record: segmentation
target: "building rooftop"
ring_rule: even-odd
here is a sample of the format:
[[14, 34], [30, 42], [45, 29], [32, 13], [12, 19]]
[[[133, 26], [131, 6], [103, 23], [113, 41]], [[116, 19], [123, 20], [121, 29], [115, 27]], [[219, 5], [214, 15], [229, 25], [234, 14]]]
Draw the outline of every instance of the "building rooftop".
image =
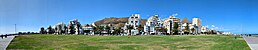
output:
[[186, 18], [185, 17], [182, 21], [182, 23], [190, 23], [188, 19]]

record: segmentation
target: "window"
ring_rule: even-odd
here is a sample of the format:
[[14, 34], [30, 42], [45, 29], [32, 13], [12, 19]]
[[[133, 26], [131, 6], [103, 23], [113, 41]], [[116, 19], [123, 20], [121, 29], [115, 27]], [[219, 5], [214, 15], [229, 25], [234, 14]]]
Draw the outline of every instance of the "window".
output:
[[133, 23], [133, 21], [130, 22]]
[[133, 18], [132, 16], [131, 18]]
[[135, 23], [138, 23], [138, 21], [135, 21]]
[[137, 18], [139, 17], [134, 17]]

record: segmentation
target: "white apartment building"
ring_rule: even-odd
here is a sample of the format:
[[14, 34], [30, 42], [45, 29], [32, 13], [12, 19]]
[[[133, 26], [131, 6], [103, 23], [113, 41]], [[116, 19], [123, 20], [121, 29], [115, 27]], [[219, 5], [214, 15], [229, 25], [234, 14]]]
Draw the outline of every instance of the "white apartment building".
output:
[[94, 35], [93, 28], [93, 26], [91, 25], [84, 25], [83, 27], [82, 25], [82, 30], [87, 31], [82, 33], [85, 35], [85, 34], [90, 35]]
[[164, 22], [164, 24], [163, 24], [166, 29], [167, 27], [167, 33], [172, 34], [173, 32], [173, 28], [175, 23], [178, 23], [180, 27], [180, 19], [175, 17], [176, 16], [170, 16], [170, 17], [165, 19]]
[[161, 20], [160, 20], [158, 15], [153, 15], [155, 16], [151, 16], [150, 19], [149, 17], [145, 25], [144, 26], [144, 32], [146, 32], [146, 34], [144, 35], [150, 34], [154, 34], [158, 32], [154, 29], [157, 27], [161, 27]]
[[131, 35], [134, 35], [139, 34], [138, 28], [140, 24], [140, 14], [132, 14], [129, 18], [127, 24], [126, 22], [124, 28], [125, 32], [129, 33], [129, 31], [127, 27], [128, 26], [133, 26], [133, 29], [131, 29]]
[[194, 27], [197, 33], [201, 33], [202, 23], [201, 19], [199, 18], [193, 18], [192, 20], [192, 24], [193, 26], [197, 26], [198, 27]]

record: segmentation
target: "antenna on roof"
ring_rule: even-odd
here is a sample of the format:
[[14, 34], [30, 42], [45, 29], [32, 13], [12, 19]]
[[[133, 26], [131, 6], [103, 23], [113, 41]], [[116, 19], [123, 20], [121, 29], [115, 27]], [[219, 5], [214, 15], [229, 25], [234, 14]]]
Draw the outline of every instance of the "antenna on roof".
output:
[[15, 26], [15, 30], [14, 34], [16, 34], [16, 24], [14, 24]]

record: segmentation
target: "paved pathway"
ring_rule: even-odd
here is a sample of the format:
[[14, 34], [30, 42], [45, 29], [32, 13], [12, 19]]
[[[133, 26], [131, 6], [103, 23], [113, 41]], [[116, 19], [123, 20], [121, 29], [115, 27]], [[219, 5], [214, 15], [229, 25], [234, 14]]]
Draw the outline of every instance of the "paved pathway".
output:
[[252, 50], [258, 50], [258, 36], [252, 36], [246, 37], [248, 36], [243, 36], [245, 40], [248, 44], [251, 49]]
[[6, 38], [2, 38], [4, 39], [0, 38], [0, 50], [5, 50], [12, 40], [15, 36], [9, 36]]

